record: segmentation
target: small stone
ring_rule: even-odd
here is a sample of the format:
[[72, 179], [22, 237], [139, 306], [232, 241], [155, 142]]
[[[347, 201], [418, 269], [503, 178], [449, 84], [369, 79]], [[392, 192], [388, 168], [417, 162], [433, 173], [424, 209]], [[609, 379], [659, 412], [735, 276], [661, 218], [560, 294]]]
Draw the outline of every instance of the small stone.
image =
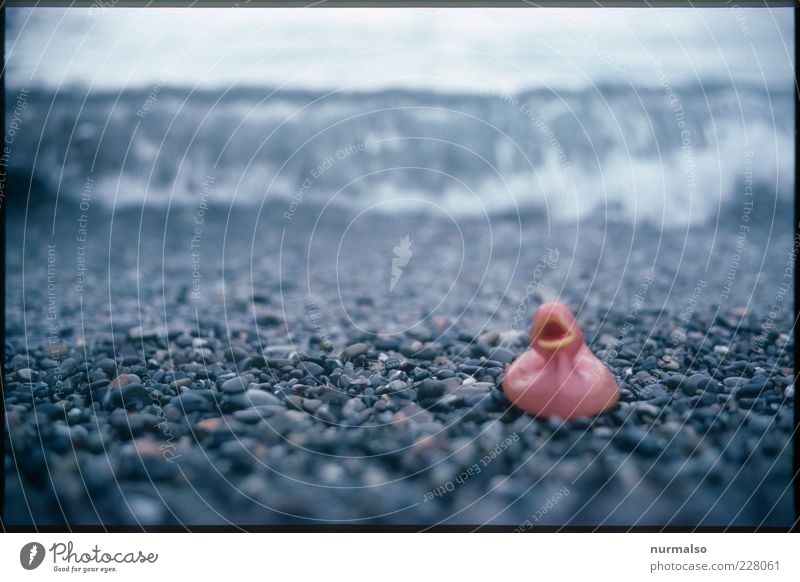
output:
[[366, 408], [363, 402], [360, 398], [353, 398], [348, 400], [342, 408], [342, 412], [345, 416], [350, 417], [354, 416], [358, 413], [362, 411]]
[[763, 389], [768, 386], [770, 381], [768, 376], [764, 374], [756, 374], [748, 383], [748, 385], [757, 386]]
[[94, 365], [98, 368], [104, 372], [107, 376], [111, 377], [115, 377], [118, 367], [116, 361], [110, 358], [102, 358]]
[[683, 385], [687, 383], [687, 377], [680, 374], [671, 374], [663, 383], [671, 390], [683, 389]]
[[740, 386], [734, 389], [734, 395], [738, 398], [755, 398], [761, 395], [764, 388], [763, 384], [757, 383], [750, 383]]
[[134, 374], [121, 374], [112, 380], [108, 387], [111, 388], [120, 388], [126, 385], [133, 383], [140, 383], [141, 381], [139, 377]]
[[243, 348], [239, 346], [229, 346], [225, 351], [226, 356], [227, 360], [235, 362], [241, 362], [249, 356], [248, 352]]
[[388, 371], [399, 369], [401, 367], [401, 363], [399, 359], [395, 358], [387, 358], [384, 364], [384, 368]]
[[304, 399], [300, 396], [296, 395], [289, 395], [284, 398], [284, 402], [288, 408], [295, 409], [302, 409], [302, 404]]
[[417, 394], [419, 399], [422, 400], [435, 399], [440, 397], [444, 394], [445, 390], [444, 382], [432, 379], [425, 379], [417, 388]]
[[734, 388], [738, 386], [744, 385], [748, 383], [748, 379], [738, 376], [732, 376], [730, 377], [726, 377], [723, 381], [724, 386], [730, 388]]
[[266, 418], [279, 414], [283, 414], [287, 410], [282, 406], [276, 406], [269, 404], [265, 404], [261, 406], [255, 406], [234, 412], [233, 416], [236, 420], [240, 420], [248, 424], [254, 424], [260, 420]]
[[491, 351], [488, 359], [496, 361], [502, 364], [509, 364], [515, 359], [515, 355], [512, 351], [502, 347], [499, 347]]
[[462, 385], [456, 390], [452, 392], [452, 395], [467, 398], [472, 397], [476, 395], [482, 397], [488, 394], [492, 389], [494, 385], [489, 383], [479, 382], [470, 384]]
[[343, 350], [342, 355], [343, 361], [347, 361], [352, 360], [364, 354], [366, 354], [369, 348], [365, 343], [357, 343], [349, 346]]
[[693, 374], [681, 385], [681, 389], [686, 395], [690, 396], [705, 390], [714, 388], [714, 380], [708, 376], [701, 374]]
[[32, 369], [28, 368], [23, 368], [18, 370], [16, 375], [18, 379], [23, 382], [29, 382], [33, 381], [36, 377], [36, 373]]
[[282, 313], [276, 310], [265, 307], [257, 304], [254, 309], [256, 323], [266, 326], [276, 326], [284, 323], [284, 321]]
[[313, 377], [317, 378], [325, 374], [325, 369], [321, 366], [313, 362], [306, 361], [298, 366], [299, 369], [305, 372]]
[[106, 406], [117, 407], [121, 406], [128, 408], [142, 405], [146, 403], [150, 400], [149, 396], [150, 392], [142, 383], [131, 383], [118, 388], [109, 389], [104, 398], [104, 403]]
[[142, 384], [138, 383], [133, 383], [125, 386], [120, 389], [122, 400], [126, 408], [135, 405], [143, 404], [149, 400], [150, 391]]
[[606, 440], [612, 438], [615, 433], [611, 428], [604, 426], [597, 426], [592, 432], [593, 435], [599, 439]]
[[232, 414], [234, 418], [246, 424], [254, 424], [264, 419], [284, 411], [283, 407], [267, 406], [258, 406], [236, 411]]
[[254, 389], [251, 389], [240, 395], [240, 398], [242, 398], [252, 406], [273, 405], [277, 405], [281, 404], [280, 398], [268, 392]]
[[177, 346], [181, 348], [189, 347], [193, 345], [194, 338], [190, 335], [186, 334], [182, 334], [177, 337], [174, 341]]
[[377, 350], [390, 351], [395, 351], [399, 348], [400, 344], [399, 340], [395, 338], [390, 337], [386, 338], [379, 338], [374, 339], [374, 345]]
[[318, 408], [315, 414], [316, 417], [320, 420], [333, 424], [337, 422], [336, 416], [331, 412], [330, 407], [326, 404], [324, 404]]
[[424, 360], [432, 360], [436, 358], [440, 351], [439, 347], [435, 344], [428, 344], [413, 354], [413, 357]]
[[667, 386], [657, 382], [655, 383], [646, 384], [637, 390], [637, 397], [641, 400], [651, 400], [667, 394]]
[[310, 418], [308, 414], [302, 411], [296, 410], [286, 410], [283, 414], [284, 417], [291, 422], [302, 422]]
[[477, 358], [487, 356], [491, 353], [491, 349], [488, 344], [482, 341], [477, 341], [472, 347], [472, 355]]
[[184, 378], [170, 382], [169, 386], [176, 391], [180, 391], [181, 388], [190, 386], [193, 381], [189, 378]]
[[390, 395], [407, 389], [407, 383], [401, 380], [393, 380], [386, 385], [377, 387], [375, 394], [379, 396], [386, 394]]
[[657, 439], [648, 432], [635, 428], [628, 428], [618, 432], [614, 440], [622, 451], [631, 452], [635, 452], [648, 457], [653, 457], [658, 456], [663, 449]]
[[302, 402], [303, 409], [312, 414], [313, 414], [319, 409], [322, 404], [322, 401], [317, 399], [311, 399], [305, 398]]
[[216, 432], [222, 428], [224, 424], [222, 418], [217, 417], [213, 418], [204, 419], [195, 424], [195, 430], [201, 432], [210, 434]]
[[404, 407], [397, 413], [394, 416], [393, 423], [402, 422], [408, 420], [417, 424], [430, 424], [433, 420], [433, 415], [425, 409], [413, 404], [409, 404]]
[[656, 356], [648, 356], [643, 360], [641, 364], [641, 368], [646, 371], [649, 372], [653, 371], [657, 366], [658, 362]]
[[131, 340], [138, 341], [143, 341], [156, 339], [160, 335], [165, 335], [163, 330], [152, 328], [147, 328], [140, 326], [129, 328], [128, 335]]
[[62, 343], [55, 343], [53, 344], [49, 344], [46, 349], [46, 352], [52, 356], [60, 356], [66, 353], [69, 349]]
[[423, 380], [427, 378], [432, 374], [426, 369], [418, 367], [415, 367], [412, 374], [415, 381], [419, 381]]
[[654, 405], [644, 402], [640, 402], [635, 404], [635, 409], [637, 413], [646, 418], [658, 418], [662, 410], [658, 407]]
[[175, 398], [170, 403], [171, 407], [173, 405], [178, 409], [187, 413], [194, 412], [200, 410], [206, 411], [212, 409], [212, 403], [204, 397], [194, 392], [188, 391]]
[[247, 379], [240, 376], [238, 376], [225, 381], [220, 387], [223, 392], [230, 394], [235, 394], [240, 393], [246, 391], [250, 383]]
[[294, 351], [294, 346], [287, 344], [281, 344], [277, 345], [272, 345], [268, 346], [263, 349], [264, 354], [269, 356], [276, 355], [282, 355], [287, 356]]
[[462, 384], [462, 380], [457, 377], [449, 377], [443, 380], [442, 380], [446, 393], [451, 393], [457, 390]]

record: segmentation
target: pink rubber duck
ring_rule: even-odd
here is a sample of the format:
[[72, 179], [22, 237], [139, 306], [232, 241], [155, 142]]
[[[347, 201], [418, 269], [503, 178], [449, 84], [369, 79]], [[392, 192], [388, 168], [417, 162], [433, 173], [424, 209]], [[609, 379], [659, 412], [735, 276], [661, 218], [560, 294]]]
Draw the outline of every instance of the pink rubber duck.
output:
[[563, 303], [549, 302], [540, 306], [535, 315], [530, 336], [531, 349], [522, 354], [508, 369], [503, 380], [503, 389], [508, 399], [525, 412], [541, 417], [557, 416], [564, 420], [593, 415], [606, 411], [616, 403], [619, 397], [618, 385], [608, 368], [590, 351], [571, 311]]

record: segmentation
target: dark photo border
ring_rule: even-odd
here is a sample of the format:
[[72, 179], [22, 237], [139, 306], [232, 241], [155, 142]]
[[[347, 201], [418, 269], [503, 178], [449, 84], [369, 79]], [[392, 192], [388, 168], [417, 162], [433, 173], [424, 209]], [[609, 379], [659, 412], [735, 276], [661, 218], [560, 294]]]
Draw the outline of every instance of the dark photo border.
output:
[[[378, 10], [383, 7], [518, 7], [529, 6], [533, 11], [538, 7], [592, 8], [627, 7], [730, 7], [732, 2], [707, 0], [683, 1], [678, 0], [629, 2], [618, 0], [598, 2], [575, 0], [548, 2], [504, 1], [421, 1], [403, 0], [350, 1], [332, 0], [319, 2], [254, 0], [235, 3], [208, 0], [182, 1], [175, 0], [146, 2], [131, 0], [119, 0], [113, 4], [118, 7], [181, 7], [192, 9], [239, 6], [246, 9], [252, 7], [304, 7], [313, 6], [323, 10], [327, 7], [369, 7]], [[231, 526], [120, 526], [108, 525], [86, 526], [21, 526], [4, 524], [0, 514], [0, 530], [12, 533], [94, 533], [117, 532], [399, 532], [431, 531], [436, 532], [511, 532], [515, 526], [385, 525], [355, 525], [333, 524], [329, 525]], [[793, 464], [794, 524], [790, 527], [765, 527], [617, 526], [590, 527], [586, 526], [532, 526], [530, 532], [592, 532], [681, 533], [800, 532], [800, 433], [800, 412], [796, 403], [794, 407]], [[36, 2], [11, 0], [2, 2], [0, 13], [0, 45], [3, 49], [5, 62], [5, 7], [89, 7], [97, 4], [98, 0], [78, 0], [70, 2], [43, 0]], [[2, 176], [2, 196], [0, 207], [0, 271], [6, 272], [6, 227], [8, 198], [26, 193], [7, 189], [6, 176]], [[794, 7], [795, 65], [796, 60], [800, 22], [796, 3], [791, 0], [761, 2], [750, 0], [740, 0], [734, 3], [742, 7]], [[795, 190], [794, 237], [800, 237], [797, 188], [800, 183], [800, 164], [795, 162]], [[795, 156], [798, 151], [800, 92], [795, 78]], [[4, 288], [0, 298], [3, 322], [0, 326], [0, 345], [5, 351], [5, 277]], [[794, 321], [796, 326], [800, 292], [798, 269], [794, 271]], [[5, 507], [5, 462], [0, 467], [0, 507]], [[800, 344], [794, 343], [794, 373], [797, 386]], [[5, 128], [5, 66], [0, 74], [3, 88], [2, 127]], [[5, 399], [0, 397], [0, 416], [5, 434]], [[5, 460], [5, 436], [0, 442], [0, 452]], [[0, 390], [5, 394], [4, 374], [0, 374]]]

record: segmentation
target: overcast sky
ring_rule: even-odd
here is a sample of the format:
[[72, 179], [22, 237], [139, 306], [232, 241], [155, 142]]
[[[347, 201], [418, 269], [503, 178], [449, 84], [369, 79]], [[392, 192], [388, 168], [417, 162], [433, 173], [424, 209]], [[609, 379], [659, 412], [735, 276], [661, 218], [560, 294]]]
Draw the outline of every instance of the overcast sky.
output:
[[793, 10], [719, 8], [606, 9], [602, 8], [563, 9], [513, 8], [438, 9], [340, 8], [298, 9], [171, 9], [8, 8], [6, 41], [7, 75], [9, 86], [64, 85], [79, 84], [96, 88], [146, 87], [157, 83], [167, 85], [218, 86], [266, 84], [318, 88], [430, 87], [439, 90], [480, 91], [489, 87], [506, 92], [532, 87], [575, 88], [602, 81], [622, 81], [645, 87], [657, 84], [657, 62], [672, 83], [725, 80], [790, 87], [793, 82]]

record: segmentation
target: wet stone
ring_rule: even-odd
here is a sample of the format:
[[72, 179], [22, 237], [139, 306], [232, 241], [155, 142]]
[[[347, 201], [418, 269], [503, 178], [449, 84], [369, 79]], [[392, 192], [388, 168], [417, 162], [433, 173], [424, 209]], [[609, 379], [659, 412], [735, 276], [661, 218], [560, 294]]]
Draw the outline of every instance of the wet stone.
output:
[[365, 343], [357, 343], [349, 346], [343, 350], [342, 355], [343, 360], [352, 360], [362, 355], [366, 354], [369, 348]]
[[224, 392], [230, 394], [235, 394], [247, 391], [250, 382], [245, 378], [237, 376], [223, 382], [220, 388]]

